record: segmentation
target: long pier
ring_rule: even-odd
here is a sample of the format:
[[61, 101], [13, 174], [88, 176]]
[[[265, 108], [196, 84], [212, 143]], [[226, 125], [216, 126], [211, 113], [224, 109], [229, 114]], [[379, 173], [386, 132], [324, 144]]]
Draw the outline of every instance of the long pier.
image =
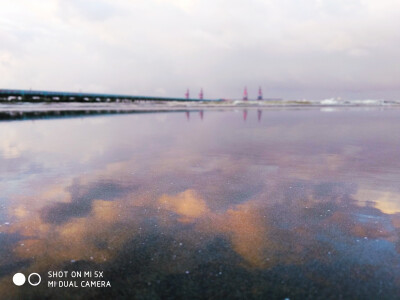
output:
[[69, 92], [40, 91], [26, 90], [20, 90], [0, 89], [0, 102], [112, 102], [135, 101], [160, 101], [167, 102], [171, 101], [186, 102], [207, 102], [222, 101], [219, 99], [198, 99], [176, 98], [167, 97], [147, 96], [128, 95], [112, 94], [91, 93]]

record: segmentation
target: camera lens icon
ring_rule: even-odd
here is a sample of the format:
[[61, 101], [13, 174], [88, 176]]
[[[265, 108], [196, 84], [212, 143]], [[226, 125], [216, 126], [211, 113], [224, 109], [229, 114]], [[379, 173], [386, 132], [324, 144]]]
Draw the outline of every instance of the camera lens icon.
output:
[[41, 282], [41, 276], [37, 273], [31, 273], [28, 277], [28, 281], [30, 285], [35, 286], [39, 285]]
[[13, 283], [17, 286], [21, 286], [25, 283], [26, 279], [25, 275], [21, 273], [16, 273], [13, 277]]
[[[32, 286], [38, 286], [41, 282], [41, 276], [37, 273], [31, 273], [28, 277], [28, 283]], [[22, 273], [16, 273], [13, 277], [13, 283], [17, 286], [22, 286], [26, 282], [26, 278], [24, 274]]]

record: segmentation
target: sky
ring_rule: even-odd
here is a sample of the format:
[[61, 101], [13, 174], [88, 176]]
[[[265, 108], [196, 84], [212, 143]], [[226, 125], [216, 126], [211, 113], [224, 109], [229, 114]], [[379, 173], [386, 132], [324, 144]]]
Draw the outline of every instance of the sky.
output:
[[0, 0], [0, 88], [90, 92], [182, 97], [189, 87], [192, 97], [196, 97], [202, 87], [206, 98], [241, 98], [244, 86], [248, 87], [250, 98], [255, 98], [260, 85], [266, 97], [293, 99], [323, 99], [337, 97], [345, 99], [379, 99], [400, 100], [400, 1], [394, 0], [163, 0]]

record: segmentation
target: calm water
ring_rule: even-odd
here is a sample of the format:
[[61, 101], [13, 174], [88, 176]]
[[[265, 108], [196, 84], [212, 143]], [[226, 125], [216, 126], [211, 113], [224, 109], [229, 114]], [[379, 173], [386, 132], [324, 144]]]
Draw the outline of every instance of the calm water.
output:
[[[0, 122], [0, 299], [10, 299], [199, 299], [305, 299], [397, 299], [400, 294], [400, 110], [359, 109], [327, 111], [305, 110], [221, 111], [139, 114], [28, 121]], [[16, 272], [41, 274], [42, 281], [36, 288], [26, 283], [19, 288], [11, 282]], [[102, 271], [102, 278], [72, 278], [73, 271]], [[109, 281], [112, 287], [82, 288], [82, 281]], [[76, 281], [77, 287], [48, 287], [52, 281]], [[66, 278], [49, 278], [48, 271], [69, 271]]]

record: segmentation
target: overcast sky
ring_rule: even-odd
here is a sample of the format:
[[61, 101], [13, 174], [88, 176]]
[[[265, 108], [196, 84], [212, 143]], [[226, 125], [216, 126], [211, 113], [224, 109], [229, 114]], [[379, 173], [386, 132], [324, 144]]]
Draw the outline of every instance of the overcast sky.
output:
[[396, 0], [39, 0], [0, 0], [0, 88], [36, 89], [68, 91], [104, 92], [167, 96], [183, 96], [187, 87], [196, 97], [200, 88], [204, 88], [206, 98], [241, 97], [244, 85], [248, 86], [250, 97], [256, 97], [258, 86], [262, 86], [265, 97], [300, 98], [320, 99], [334, 97], [365, 99], [370, 98], [400, 99], [400, 2]]

